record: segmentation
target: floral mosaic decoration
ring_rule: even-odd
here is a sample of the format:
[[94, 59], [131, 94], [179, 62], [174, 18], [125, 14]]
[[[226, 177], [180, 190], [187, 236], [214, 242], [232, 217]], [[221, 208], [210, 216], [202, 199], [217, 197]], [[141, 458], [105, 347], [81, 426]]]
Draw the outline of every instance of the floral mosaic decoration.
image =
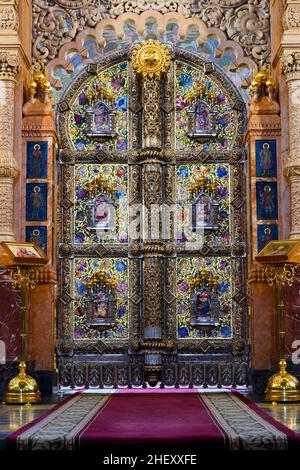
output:
[[[127, 63], [121, 63], [111, 67], [100, 73], [98, 77], [93, 78], [80, 92], [76, 98], [70, 116], [70, 132], [72, 145], [76, 150], [83, 151], [90, 151], [99, 149], [108, 150], [112, 149], [122, 151], [128, 148], [128, 93], [127, 88], [128, 84], [127, 73]], [[102, 142], [89, 138], [87, 134], [88, 128], [87, 112], [91, 103], [95, 103], [96, 98], [106, 100], [116, 113], [116, 132], [117, 136], [113, 139]]]
[[215, 164], [207, 165], [185, 164], [177, 166], [177, 203], [178, 207], [177, 218], [177, 236], [178, 242], [195, 242], [197, 235], [190, 230], [189, 206], [201, 191], [212, 196], [220, 203], [217, 223], [219, 228], [211, 232], [205, 232], [203, 241], [207, 244], [222, 245], [230, 243], [230, 217], [229, 202], [230, 190], [229, 186], [230, 176], [230, 169], [228, 164]]
[[[231, 150], [237, 130], [238, 121], [235, 114], [230, 105], [226, 96], [222, 91], [214, 80], [205, 76], [201, 71], [187, 64], [178, 61], [176, 64], [176, 82], [177, 86], [176, 101], [176, 149], [184, 151], [190, 150], [197, 151], [205, 150], [216, 151]], [[194, 140], [188, 137], [188, 112], [192, 105], [199, 98], [212, 109], [216, 115], [216, 130], [218, 134], [217, 138], [209, 142], [201, 143]]]
[[[127, 200], [127, 167], [124, 165], [111, 164], [103, 165], [85, 164], [87, 165], [75, 165], [75, 205], [74, 218], [75, 236], [74, 243], [127, 243], [128, 239]], [[95, 197], [98, 193], [103, 193], [109, 195], [115, 203], [115, 228], [113, 231], [101, 232], [89, 229], [87, 204], [91, 198]]]
[[[177, 260], [177, 313], [178, 329], [177, 334], [179, 339], [212, 338], [217, 339], [232, 338], [231, 277], [231, 267], [230, 258], [207, 258], [182, 258]], [[192, 326], [190, 323], [191, 314], [190, 307], [190, 302], [191, 294], [195, 292], [203, 286], [209, 287], [217, 293], [220, 301], [219, 320], [220, 325], [211, 327], [203, 326]]]
[[[128, 260], [119, 258], [117, 259], [87, 259], [83, 258], [74, 260], [74, 339], [79, 340], [97, 339], [101, 338], [120, 339], [128, 339]], [[88, 323], [86, 297], [89, 287], [93, 286], [100, 278], [113, 290], [116, 298], [116, 322], [114, 326], [100, 331], [90, 327]]]

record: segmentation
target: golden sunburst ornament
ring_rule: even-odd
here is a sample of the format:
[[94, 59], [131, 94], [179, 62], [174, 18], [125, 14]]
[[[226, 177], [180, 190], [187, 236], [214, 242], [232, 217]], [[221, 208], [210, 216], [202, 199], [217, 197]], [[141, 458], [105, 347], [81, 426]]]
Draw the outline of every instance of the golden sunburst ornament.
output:
[[141, 44], [137, 45], [132, 54], [132, 60], [134, 69], [144, 77], [147, 78], [155, 78], [159, 79], [162, 74], [167, 71], [170, 65], [170, 52], [168, 48], [163, 44], [158, 41], [154, 40], [149, 40], [147, 41], [143, 41]]

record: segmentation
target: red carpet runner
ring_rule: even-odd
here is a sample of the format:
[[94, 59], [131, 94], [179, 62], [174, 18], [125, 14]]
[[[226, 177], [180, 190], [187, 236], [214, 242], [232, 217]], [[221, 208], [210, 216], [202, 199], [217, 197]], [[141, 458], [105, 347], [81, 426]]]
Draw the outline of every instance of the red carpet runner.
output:
[[194, 391], [146, 391], [138, 390], [128, 391], [120, 390], [114, 394], [77, 394], [66, 399], [43, 416], [9, 436], [6, 442], [8, 449], [49, 450], [77, 449], [84, 450], [114, 447], [125, 445], [136, 446], [180, 446], [188, 448], [193, 446], [199, 449], [233, 450], [244, 449], [254, 450], [258, 449], [275, 450], [300, 449], [300, 436], [274, 420], [255, 405], [237, 393], [198, 393]]

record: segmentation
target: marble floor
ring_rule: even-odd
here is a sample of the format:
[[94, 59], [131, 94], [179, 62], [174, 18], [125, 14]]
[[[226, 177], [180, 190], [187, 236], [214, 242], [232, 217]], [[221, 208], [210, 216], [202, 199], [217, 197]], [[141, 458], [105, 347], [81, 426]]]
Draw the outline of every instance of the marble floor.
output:
[[[0, 405], [0, 450], [5, 450], [5, 438], [11, 433], [30, 422], [41, 415], [61, 401], [64, 397], [61, 393], [56, 393], [50, 398], [41, 402], [40, 404], [28, 406], [26, 405]], [[252, 396], [246, 392], [242, 392], [250, 399], [274, 418], [292, 430], [300, 433], [300, 403], [288, 404], [279, 403], [275, 404], [265, 402], [261, 399]], [[65, 395], [68, 394], [74, 392], [66, 392]], [[107, 388], [104, 392], [108, 392]]]

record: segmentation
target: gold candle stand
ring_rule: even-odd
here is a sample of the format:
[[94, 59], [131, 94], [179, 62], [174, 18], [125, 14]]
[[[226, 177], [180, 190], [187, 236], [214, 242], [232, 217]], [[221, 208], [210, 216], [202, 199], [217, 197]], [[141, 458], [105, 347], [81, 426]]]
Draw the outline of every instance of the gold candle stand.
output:
[[34, 378], [26, 374], [26, 355], [25, 351], [26, 341], [26, 313], [27, 307], [26, 296], [28, 288], [32, 289], [37, 285], [36, 275], [36, 271], [33, 267], [23, 266], [21, 268], [18, 265], [17, 268], [9, 271], [13, 289], [19, 287], [21, 291], [20, 325], [20, 350], [19, 373], [17, 376], [10, 380], [4, 398], [4, 404], [28, 404], [41, 402], [41, 396], [38, 384], [37, 383]]

